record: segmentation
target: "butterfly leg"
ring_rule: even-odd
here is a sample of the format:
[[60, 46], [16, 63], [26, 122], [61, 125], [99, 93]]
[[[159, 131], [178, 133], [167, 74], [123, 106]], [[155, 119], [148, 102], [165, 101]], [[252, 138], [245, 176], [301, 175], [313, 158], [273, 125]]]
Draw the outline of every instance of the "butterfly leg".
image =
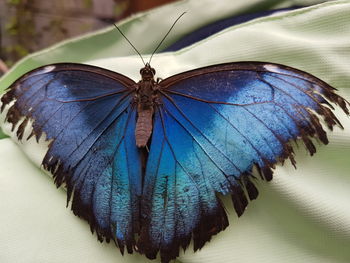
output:
[[160, 105], [162, 104], [162, 100], [161, 100], [159, 95], [161, 88], [160, 84], [159, 86], [158, 83], [158, 82], [162, 80], [161, 78], [157, 78], [157, 82], [156, 83], [153, 87], [153, 93], [152, 100], [155, 106], [156, 105]]

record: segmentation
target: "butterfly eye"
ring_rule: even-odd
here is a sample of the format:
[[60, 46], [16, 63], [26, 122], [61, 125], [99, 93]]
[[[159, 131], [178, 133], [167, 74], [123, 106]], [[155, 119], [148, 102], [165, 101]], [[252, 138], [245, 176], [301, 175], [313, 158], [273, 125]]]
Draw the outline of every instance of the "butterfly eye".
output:
[[156, 73], [154, 68], [151, 68], [152, 74], [154, 77], [155, 73]]

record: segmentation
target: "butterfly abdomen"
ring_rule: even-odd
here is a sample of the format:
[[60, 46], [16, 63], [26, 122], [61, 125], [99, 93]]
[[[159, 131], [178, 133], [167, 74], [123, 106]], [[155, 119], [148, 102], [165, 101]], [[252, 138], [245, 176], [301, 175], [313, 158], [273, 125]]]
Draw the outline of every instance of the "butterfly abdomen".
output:
[[141, 109], [143, 108], [139, 107], [137, 120], [135, 132], [136, 143], [137, 147], [145, 147], [152, 133], [152, 129], [153, 129], [152, 125], [153, 107], [150, 107], [146, 109]]

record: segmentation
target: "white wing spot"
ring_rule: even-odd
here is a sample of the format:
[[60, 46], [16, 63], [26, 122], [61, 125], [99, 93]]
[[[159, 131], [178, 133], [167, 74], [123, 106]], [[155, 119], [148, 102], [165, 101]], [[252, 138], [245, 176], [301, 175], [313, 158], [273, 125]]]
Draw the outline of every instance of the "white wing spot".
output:
[[47, 73], [53, 71], [55, 68], [55, 66], [51, 65], [44, 67], [42, 71], [39, 73]]
[[278, 66], [270, 64], [267, 64], [263, 66], [266, 70], [273, 72], [280, 72], [280, 70]]
[[46, 66], [40, 70], [37, 71], [33, 73], [30, 73], [25, 79], [28, 77], [31, 77], [47, 73], [53, 71], [56, 67], [57, 66], [49, 65], [47, 66]]

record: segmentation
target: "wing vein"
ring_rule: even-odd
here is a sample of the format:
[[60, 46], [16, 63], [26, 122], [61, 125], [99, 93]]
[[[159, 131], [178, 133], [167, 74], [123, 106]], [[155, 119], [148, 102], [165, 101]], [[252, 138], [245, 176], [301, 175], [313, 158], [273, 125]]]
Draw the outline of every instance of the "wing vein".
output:
[[270, 103], [273, 101], [268, 101], [258, 102], [243, 104], [238, 104], [226, 102], [211, 101], [203, 99], [202, 99], [192, 96], [178, 92], [173, 91], [169, 90], [160, 90], [160, 93], [164, 95], [167, 93], [171, 93], [172, 94], [177, 95], [195, 100], [203, 102], [210, 104], [220, 104], [236, 106], [247, 106], [259, 104], [265, 104]]
[[[225, 159], [229, 161], [242, 175], [243, 172], [237, 166], [236, 164], [235, 164], [228, 158], [226, 156], [220, 149], [216, 148], [214, 144], [204, 134], [192, 123], [192, 121], [187, 118], [187, 117], [181, 110], [176, 103], [171, 97], [166, 94], [163, 94], [176, 108], [180, 113], [205, 139], [216, 149], [224, 156], [225, 156]], [[183, 127], [186, 132], [193, 138], [206, 154], [213, 162], [216, 166], [216, 164], [211, 158], [208, 154], [196, 140], [192, 135], [182, 124], [178, 119], [176, 119], [174, 115], [169, 112], [170, 115], [177, 121], [179, 125]], [[218, 167], [219, 170], [222, 171], [223, 174], [226, 174], [221, 170], [222, 169]], [[237, 179], [237, 177], [233, 175], [236, 179]]]
[[178, 163], [181, 167], [186, 173], [196, 187], [199, 192], [199, 190], [197, 184], [193, 178], [190, 174], [185, 168], [178, 160], [176, 157], [174, 150], [167, 136], [166, 130], [164, 122], [164, 118], [162, 112], [163, 111], [159, 111], [160, 113], [162, 124], [163, 129], [164, 133], [164, 137], [172, 153], [174, 159], [176, 163]]
[[[85, 141], [99, 126], [102, 122], [109, 118], [111, 113], [115, 110], [118, 106], [129, 94], [125, 94], [119, 101], [111, 110], [106, 116], [106, 117], [102, 119], [98, 125], [88, 134], [85, 137], [78, 145], [67, 157], [68, 158], [72, 156]], [[108, 125], [107, 125], [103, 131], [102, 130], [101, 135], [96, 137], [95, 140], [92, 145], [94, 145], [97, 140], [98, 142], [99, 137], [115, 122], [113, 121]], [[127, 105], [124, 110], [120, 112], [118, 116], [116, 116], [116, 118], [117, 120], [128, 107]], [[82, 157], [83, 159], [85, 156], [93, 146], [90, 146]], [[62, 131], [66, 129], [63, 128], [59, 134], [58, 133], [57, 138], [62, 132]], [[77, 115], [72, 119], [73, 121], [77, 116]], [[78, 162], [77, 165], [79, 164]]]

